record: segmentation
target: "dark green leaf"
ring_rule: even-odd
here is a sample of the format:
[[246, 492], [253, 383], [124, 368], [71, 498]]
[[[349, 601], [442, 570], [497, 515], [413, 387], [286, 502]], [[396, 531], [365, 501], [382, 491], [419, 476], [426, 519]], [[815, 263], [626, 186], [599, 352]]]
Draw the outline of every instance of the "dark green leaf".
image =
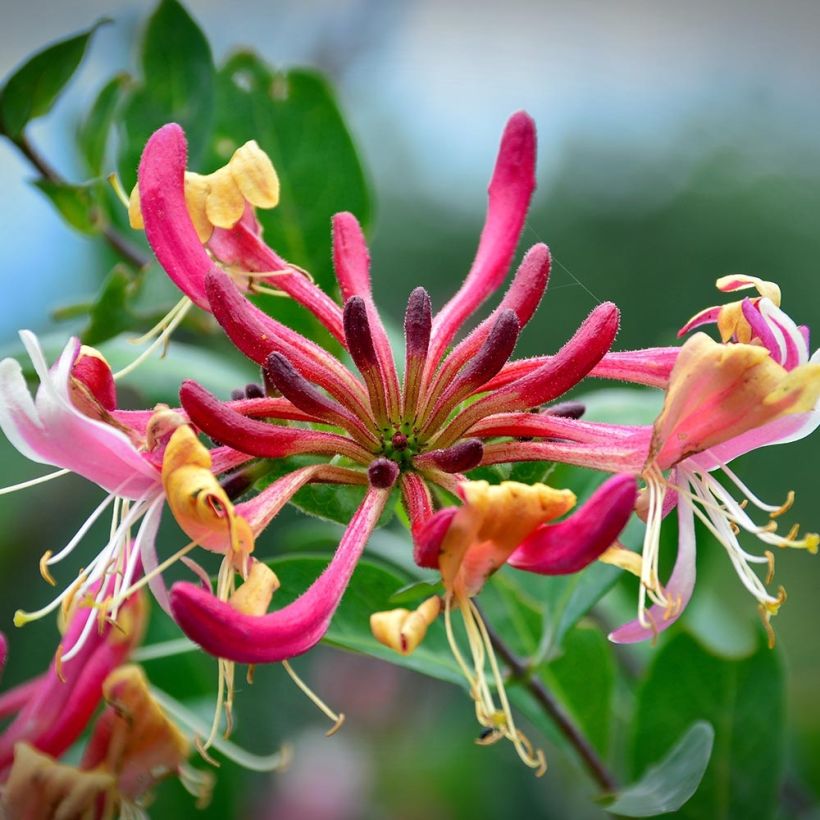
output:
[[[607, 811], [617, 815], [632, 817], [649, 817], [676, 811], [686, 804], [698, 788], [710, 759], [715, 735], [714, 730], [708, 722], [700, 721], [694, 723], [662, 760], [648, 768], [640, 780], [620, 790], [614, 802], [607, 806]], [[753, 816], [749, 814], [736, 816]]]
[[58, 42], [35, 54], [11, 75], [0, 92], [0, 126], [5, 134], [13, 139], [19, 138], [28, 122], [48, 113], [64, 88], [71, 79], [83, 58], [90, 39], [99, 26], [108, 21], [102, 20], [80, 34]]
[[89, 113], [79, 127], [77, 136], [78, 144], [87, 165], [92, 174], [100, 176], [103, 172], [107, 145], [114, 119], [130, 79], [127, 74], [119, 74], [110, 80], [101, 90]]
[[400, 605], [419, 602], [433, 595], [441, 595], [443, 592], [443, 586], [440, 582], [436, 583], [432, 583], [425, 581], [415, 581], [399, 589], [391, 596], [390, 601], [392, 605]]
[[672, 745], [695, 720], [708, 720], [715, 728], [715, 752], [697, 792], [680, 811], [680, 818], [726, 820], [743, 817], [769, 818], [775, 809], [783, 760], [783, 728], [784, 724], [783, 673], [778, 655], [762, 644], [754, 654], [738, 662], [713, 656], [687, 634], [681, 633], [666, 644], [658, 654], [639, 697], [634, 747], [635, 774], [640, 775]]
[[[81, 335], [84, 343], [95, 346], [134, 326], [135, 318], [129, 306], [130, 301], [138, 284], [133, 274], [122, 266], [116, 266], [105, 279], [98, 297], [89, 312], [89, 324]], [[135, 347], [135, 358], [138, 351]]]
[[202, 152], [210, 139], [214, 104], [214, 68], [209, 44], [194, 20], [177, 0], [162, 0], [149, 21], [142, 48], [143, 85], [135, 89], [126, 102], [123, 118], [124, 137], [118, 164], [123, 182], [128, 190], [135, 184], [138, 163], [145, 143], [154, 130], [171, 121], [177, 122], [185, 129], [189, 147], [189, 162], [194, 169], [201, 161]]
[[98, 184], [75, 185], [66, 183], [58, 183], [43, 179], [38, 179], [34, 183], [39, 190], [44, 193], [69, 225], [82, 233], [89, 234], [99, 233], [105, 225], [105, 216], [100, 206], [101, 194]]
[[545, 684], [550, 688], [575, 717], [583, 732], [600, 753], [606, 753], [610, 735], [615, 679], [615, 665], [612, 646], [598, 628], [590, 624], [582, 623], [567, 634], [562, 646], [561, 655], [548, 664], [543, 664], [539, 669]]
[[[362, 166], [331, 89], [318, 73], [306, 70], [274, 71], [252, 53], [242, 52], [232, 57], [219, 72], [217, 87], [217, 120], [214, 135], [212, 165], [217, 166], [225, 163], [236, 149], [250, 139], [255, 139], [270, 156], [279, 174], [281, 190], [280, 204], [273, 210], [257, 212], [264, 228], [266, 241], [284, 258], [308, 270], [323, 289], [331, 291], [334, 287], [330, 250], [330, 217], [338, 211], [352, 211], [366, 227], [370, 222], [371, 208]], [[286, 300], [278, 300], [270, 307], [278, 313], [286, 308]]]
[[[379, 643], [372, 635], [369, 624], [370, 615], [374, 612], [396, 608], [391, 601], [392, 596], [412, 579], [397, 569], [381, 562], [367, 558], [360, 561], [323, 642], [333, 646], [381, 658], [395, 664], [441, 679], [462, 684], [463, 678], [448, 646], [441, 619], [434, 623], [421, 645], [410, 656], [402, 656]], [[291, 556], [275, 559], [270, 563], [282, 582], [282, 587], [277, 591], [274, 605], [278, 608], [291, 602], [313, 582], [325, 568], [330, 560], [329, 556]]]

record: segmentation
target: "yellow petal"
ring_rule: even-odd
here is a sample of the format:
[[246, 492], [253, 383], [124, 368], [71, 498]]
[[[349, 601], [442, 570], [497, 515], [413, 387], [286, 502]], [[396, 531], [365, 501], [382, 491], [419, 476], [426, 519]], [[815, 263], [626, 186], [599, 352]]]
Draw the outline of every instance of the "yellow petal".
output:
[[370, 617], [371, 632], [380, 643], [405, 656], [411, 654], [424, 638], [429, 627], [438, 616], [441, 610], [441, 599], [437, 596], [433, 596], [422, 603], [417, 609], [412, 611], [402, 608], [374, 613]]
[[776, 283], [762, 279], [758, 277], [740, 274], [735, 274], [718, 278], [716, 281], [716, 287], [720, 290], [726, 292], [754, 288], [763, 297], [769, 298], [775, 305], [779, 307], [781, 303], [781, 291], [779, 287]]
[[247, 578], [244, 582], [230, 598], [229, 603], [237, 611], [247, 615], [258, 616], [264, 615], [267, 611], [274, 593], [280, 586], [279, 578], [264, 562], [254, 560]]
[[555, 489], [543, 484], [526, 485], [508, 481], [494, 486], [485, 481], [469, 481], [460, 485], [466, 503], [457, 512], [442, 543], [439, 564], [443, 582], [448, 589], [453, 589], [459, 575], [459, 585], [469, 595], [475, 594], [488, 576], [498, 569], [527, 536], [542, 524], [560, 517], [574, 506], [576, 498], [572, 491]]
[[206, 210], [207, 218], [214, 226], [226, 229], [232, 228], [239, 220], [244, 212], [245, 200], [242, 193], [229, 169], [225, 166], [208, 176], [209, 190], [206, 199]]
[[138, 186], [135, 185], [129, 198], [128, 213], [130, 227], [136, 230], [144, 230], [144, 224], [141, 209], [140, 198]]
[[233, 505], [211, 471], [211, 459], [209, 451], [202, 444], [189, 426], [185, 425], [176, 429], [170, 439], [165, 451], [162, 470], [162, 479], [169, 507], [183, 531], [200, 545], [216, 552], [227, 553], [230, 549], [236, 557], [247, 556], [254, 549], [254, 537], [250, 527], [245, 519], [235, 514]]
[[204, 244], [210, 239], [213, 231], [213, 225], [208, 217], [206, 204], [211, 188], [209, 178], [192, 172], [186, 172], [184, 192], [187, 209], [200, 242]]
[[231, 174], [243, 195], [252, 205], [262, 208], [273, 208], [278, 204], [280, 191], [279, 180], [274, 167], [269, 157], [258, 145], [255, 140], [251, 140], [236, 150], [228, 164]]

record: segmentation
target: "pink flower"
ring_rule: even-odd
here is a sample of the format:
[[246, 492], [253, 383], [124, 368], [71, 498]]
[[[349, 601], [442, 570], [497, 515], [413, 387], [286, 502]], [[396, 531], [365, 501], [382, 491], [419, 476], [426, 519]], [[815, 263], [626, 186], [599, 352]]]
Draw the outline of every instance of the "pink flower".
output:
[[[783, 601], [786, 593], [770, 594], [752, 567], [763, 563], [773, 575], [773, 554], [752, 555], [741, 547], [736, 533], [745, 529], [767, 545], [817, 550], [818, 537], [811, 533], [799, 539], [796, 529], [785, 536], [777, 535], [775, 519], [791, 505], [792, 493], [785, 505], [768, 505], [758, 499], [727, 466], [729, 462], [752, 449], [796, 440], [810, 434], [820, 423], [820, 353], [808, 356], [808, 330], [797, 326], [768, 296], [702, 312], [686, 328], [714, 321], [721, 325], [725, 341], [719, 345], [700, 332], [688, 340], [676, 355], [669, 376], [663, 410], [651, 428], [590, 423], [541, 415], [506, 414], [487, 418], [480, 424], [481, 433], [510, 436], [517, 430], [542, 441], [496, 443], [485, 448], [484, 464], [516, 459], [552, 459], [615, 472], [630, 471], [643, 477], [648, 487], [642, 508], [647, 524], [640, 570], [641, 582], [638, 619], [614, 631], [610, 638], [621, 643], [648, 639], [673, 624], [690, 599], [695, 581], [695, 540], [694, 517], [698, 517], [726, 549], [743, 584], [756, 597], [766, 626]], [[676, 563], [667, 584], [661, 585], [658, 576], [660, 522], [677, 503], [680, 535]], [[720, 469], [751, 504], [770, 514], [771, 522], [758, 527], [730, 492], [709, 473]], [[731, 276], [717, 282], [726, 291], [748, 286], [752, 280]], [[634, 569], [636, 555], [614, 551], [606, 559]], [[779, 288], [754, 279], [754, 287], [779, 298]], [[646, 597], [655, 605], [647, 609]]]
[[[550, 251], [542, 244], [528, 251], [499, 307], [450, 351], [446, 352], [468, 318], [500, 287], [515, 253], [535, 183], [535, 129], [529, 116], [518, 112], [507, 123], [489, 190], [487, 217], [472, 268], [455, 296], [435, 316], [424, 288], [411, 292], [405, 316], [405, 363], [403, 380], [371, 293], [369, 253], [361, 230], [352, 214], [337, 214], [333, 220], [333, 259], [345, 307], [341, 308], [311, 287], [302, 274], [277, 279], [275, 283], [312, 312], [347, 349], [358, 374], [318, 345], [263, 313], [244, 297], [237, 283], [242, 271], [293, 270], [262, 242], [259, 232], [238, 224], [210, 241], [208, 255], [191, 219], [184, 186], [185, 142], [178, 126], [165, 126], [148, 141], [140, 168], [140, 199], [147, 239], [171, 278], [200, 305], [207, 306], [240, 351], [264, 367], [266, 383], [277, 388], [284, 400], [278, 413], [226, 405], [194, 382], [182, 384], [181, 402], [192, 423], [218, 441], [257, 458], [272, 459], [307, 454], [342, 460], [351, 467], [321, 480], [368, 483], [370, 487], [330, 566], [304, 596], [286, 608], [263, 616], [240, 615], [192, 585], [176, 585], [172, 591], [172, 610], [183, 630], [209, 651], [228, 659], [247, 662], [276, 661], [306, 651], [321, 638], [393, 485], [398, 486], [415, 526], [433, 514], [431, 484], [455, 491], [467, 471], [480, 464], [485, 446], [479, 423], [488, 415], [523, 410], [554, 401], [602, 362], [618, 330], [618, 310], [610, 302], [597, 306], [560, 352], [490, 392], [488, 388], [511, 357], [521, 329], [533, 316], [550, 277]], [[253, 503], [257, 511], [280, 508], [303, 483], [286, 476]], [[270, 423], [272, 418], [300, 420], [299, 426]], [[231, 264], [231, 274], [220, 269], [219, 261]], [[249, 521], [252, 515], [240, 504], [238, 509]]]

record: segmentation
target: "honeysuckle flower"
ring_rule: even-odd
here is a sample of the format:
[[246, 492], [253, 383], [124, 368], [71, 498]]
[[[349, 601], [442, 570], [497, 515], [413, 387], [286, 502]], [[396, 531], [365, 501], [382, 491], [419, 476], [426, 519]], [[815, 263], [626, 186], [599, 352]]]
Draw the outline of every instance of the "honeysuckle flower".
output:
[[[120, 608], [115, 620], [100, 620], [94, 608], [87, 606], [94, 593], [93, 587], [85, 597], [73, 596], [64, 615], [65, 629], [61, 642], [47, 671], [40, 676], [0, 696], [0, 716], [15, 716], [0, 735], [0, 773], [6, 772], [13, 759], [15, 746], [23, 741], [52, 756], [59, 756], [71, 746], [85, 729], [101, 698], [104, 681], [111, 672], [124, 662], [141, 639], [147, 622], [146, 599], [140, 594], [131, 595]], [[107, 595], [111, 593], [115, 581], [110, 577], [100, 584]], [[70, 660], [65, 661], [66, 653], [76, 646], [81, 648]]]
[[[150, 332], [134, 342], [155, 338], [153, 342], [134, 362], [118, 373], [118, 377], [127, 373], [164, 344], [194, 305], [210, 311], [209, 298], [205, 290], [205, 277], [208, 267], [220, 265], [242, 289], [288, 296], [308, 306], [338, 340], [344, 340], [340, 308], [300, 268], [286, 262], [262, 241], [260, 225], [255, 215], [255, 208], [274, 208], [279, 202], [279, 181], [271, 161], [253, 140], [237, 149], [225, 167], [205, 176], [186, 170], [187, 148], [184, 134], [178, 125], [171, 123], [156, 131], [145, 147], [138, 173], [138, 183], [128, 202], [131, 226], [143, 229], [160, 263], [185, 296]], [[189, 263], [189, 256], [198, 257], [206, 251], [212, 260], [212, 264], [202, 269]], [[179, 231], [180, 223], [185, 223], [191, 230]]]
[[[185, 550], [197, 545], [226, 554], [226, 559], [238, 568], [253, 548], [253, 536], [246, 522], [234, 514], [233, 506], [215, 476], [248, 461], [248, 456], [223, 447], [211, 453], [196, 439], [184, 416], [163, 406], [147, 412], [117, 410], [115, 385], [109, 366], [97, 351], [81, 346], [77, 339], [70, 339], [56, 363], [49, 368], [35, 335], [23, 330], [20, 335], [40, 381], [34, 400], [29, 393], [20, 364], [11, 357], [0, 362], [0, 427], [14, 446], [29, 459], [61, 468], [59, 476], [70, 470], [100, 486], [108, 495], [69, 542], [56, 553], [46, 552], [40, 562], [43, 577], [54, 585], [50, 570], [78, 546], [92, 525], [109, 508], [113, 509], [111, 536], [97, 555], [86, 563], [78, 584], [69, 584], [49, 605], [34, 613], [18, 612], [14, 619], [18, 626], [53, 611], [71, 595], [83, 596], [95, 588], [95, 605], [113, 617], [129, 591], [140, 560], [159, 602], [167, 608], [167, 594], [157, 573], [156, 534], [166, 500], [183, 530], [194, 540]], [[82, 639], [67, 651], [64, 660], [70, 660], [88, 636], [89, 626]], [[113, 590], [100, 581], [113, 576]], [[129, 533], [138, 525], [132, 548]]]
[[[559, 523], [552, 523], [573, 508], [577, 500], [573, 492], [538, 484], [530, 486], [510, 481], [493, 486], [484, 481], [463, 481], [457, 486], [462, 506], [443, 508], [413, 528], [417, 563], [440, 571], [445, 590], [443, 607], [447, 637], [454, 656], [469, 686], [479, 723], [487, 732], [483, 740], [509, 738], [522, 760], [540, 774], [547, 768], [542, 750], [536, 750], [515, 725], [491, 642], [479, 611], [473, 600], [489, 577], [505, 564], [547, 576], [579, 572], [613, 544], [631, 515], [636, 499], [636, 481], [630, 474], [609, 478], [578, 511]], [[401, 608], [371, 616], [371, 628], [377, 640], [405, 655], [417, 647], [441, 607], [434, 598], [424, 602], [414, 613]], [[461, 612], [471, 657], [465, 660], [454, 634], [451, 617], [453, 607]], [[499, 704], [495, 700], [484, 669], [488, 660]]]
[[[817, 550], [818, 536], [811, 533], [801, 538], [796, 527], [784, 537], [776, 533], [776, 520], [792, 503], [791, 491], [784, 505], [770, 505], [760, 501], [728, 466], [733, 459], [759, 447], [797, 440], [811, 433], [820, 423], [820, 354], [809, 355], [808, 329], [796, 325], [769, 297], [780, 294], [776, 286], [756, 280], [733, 277], [717, 281], [720, 288], [728, 291], [752, 285], [765, 295], [728, 306], [727, 318], [721, 319], [720, 307], [703, 312], [684, 327], [721, 321], [726, 340], [720, 344], [699, 332], [680, 348], [669, 376], [663, 409], [653, 426], [637, 427], [592, 423], [540, 414], [509, 414], [484, 420], [479, 430], [486, 435], [524, 435], [542, 440], [502, 442], [485, 447], [484, 464], [518, 459], [553, 459], [614, 472], [630, 471], [644, 479], [647, 489], [640, 510], [647, 523], [640, 572], [639, 618], [614, 631], [610, 637], [619, 643], [649, 639], [674, 623], [690, 599], [695, 581], [695, 517], [700, 519], [727, 551], [743, 584], [756, 597], [770, 640], [774, 640], [769, 621], [786, 597], [782, 590], [773, 596], [752, 568], [757, 563], [768, 567], [767, 582], [771, 581], [774, 557], [770, 549], [757, 556], [742, 549], [737, 536], [741, 529], [753, 534], [766, 545]], [[678, 504], [679, 540], [676, 562], [668, 581], [662, 585], [658, 577], [660, 527], [663, 518]], [[606, 560], [634, 570], [637, 555], [616, 549], [603, 556]], [[756, 525], [745, 510], [746, 502], [768, 513], [772, 519], [763, 527]], [[745, 499], [741, 503], [710, 473], [720, 470]], [[654, 605], [647, 609], [647, 597]]]
[[[16, 716], [0, 736], [0, 804], [4, 817], [111, 817], [116, 809], [122, 816], [145, 817], [139, 808], [144, 797], [159, 780], [176, 774], [192, 794], [207, 802], [213, 776], [189, 767], [190, 743], [152, 698], [142, 669], [125, 663], [142, 636], [147, 620], [146, 598], [139, 591], [129, 597], [118, 613], [116, 621], [104, 622], [90, 636], [73, 662], [64, 662], [60, 648], [46, 673], [0, 696], [0, 716]], [[77, 642], [89, 620], [95, 624], [99, 620], [94, 609], [86, 606], [89, 601], [75, 599], [69, 607], [63, 645]], [[109, 704], [95, 722], [79, 768], [57, 761], [85, 732], [102, 701]]]
[[[352, 214], [338, 214], [333, 220], [333, 258], [345, 308], [326, 309], [328, 299], [291, 293], [343, 343], [358, 371], [358, 375], [324, 349], [263, 313], [244, 297], [235, 280], [200, 243], [186, 205], [184, 190], [185, 139], [177, 126], [165, 126], [147, 144], [140, 168], [140, 198], [147, 239], [172, 279], [207, 306], [238, 348], [264, 368], [266, 383], [275, 387], [289, 406], [277, 418], [302, 421], [298, 426], [269, 422], [278, 415], [267, 411], [263, 420], [221, 402], [194, 382], [183, 383], [180, 399], [192, 423], [214, 439], [257, 458], [273, 459], [306, 453], [344, 461], [371, 486], [327, 573], [316, 583], [333, 587], [332, 596], [308, 589], [306, 603], [254, 620], [231, 614], [229, 605], [211, 600], [201, 588], [178, 586], [172, 591], [172, 610], [183, 629], [208, 650], [237, 661], [282, 660], [309, 648], [321, 637], [390, 488], [397, 483], [414, 523], [432, 513], [431, 483], [455, 491], [461, 474], [480, 463], [484, 444], [471, 430], [487, 414], [536, 407], [556, 399], [597, 366], [608, 351], [617, 330], [619, 312], [610, 302], [597, 306], [564, 348], [524, 377], [488, 394], [484, 389], [509, 360], [522, 327], [530, 320], [546, 287], [550, 265], [549, 250], [537, 244], [526, 255], [499, 307], [448, 354], [446, 350], [468, 317], [499, 287], [513, 258], [534, 186], [535, 134], [531, 118], [521, 112], [509, 119], [490, 186], [487, 218], [473, 266], [458, 293], [434, 317], [428, 294], [420, 287], [411, 293], [405, 317], [405, 366], [402, 380], [371, 293], [368, 249], [360, 228]], [[271, 267], [258, 261], [267, 253], [256, 235], [253, 253], [243, 244], [243, 266], [256, 271]], [[290, 619], [294, 611], [310, 620], [304, 629]], [[300, 485], [278, 489], [286, 501]]]

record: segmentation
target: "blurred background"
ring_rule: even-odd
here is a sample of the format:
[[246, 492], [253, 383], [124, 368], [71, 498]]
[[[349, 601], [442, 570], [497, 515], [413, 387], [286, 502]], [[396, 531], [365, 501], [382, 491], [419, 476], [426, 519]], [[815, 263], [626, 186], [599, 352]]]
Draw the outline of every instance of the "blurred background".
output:
[[[375, 191], [376, 213], [371, 237], [376, 299], [398, 321], [410, 289], [423, 283], [440, 306], [469, 267], [481, 226], [487, 183], [505, 118], [522, 107], [536, 119], [539, 133], [538, 191], [522, 244], [547, 241], [556, 259], [548, 295], [518, 348], [526, 355], [556, 350], [598, 300], [615, 300], [623, 314], [617, 349], [672, 343], [676, 329], [698, 309], [721, 301], [713, 280], [736, 271], [775, 280], [783, 287], [783, 308], [799, 323], [818, 324], [820, 300], [820, 105], [820, 4], [806, 2], [569, 3], [510, 0], [502, 3], [362, 0], [230, 4], [193, 0], [185, 4], [209, 37], [218, 62], [235, 46], [251, 46], [275, 66], [310, 65], [326, 72], [337, 91]], [[573, 761], [552, 750], [548, 778], [535, 782], [507, 749], [475, 747], [472, 708], [462, 692], [381, 663], [324, 649], [299, 664], [328, 700], [349, 715], [344, 732], [328, 741], [323, 726], [277, 669], [259, 670], [256, 685], [239, 695], [239, 739], [261, 752], [288, 738], [296, 742], [297, 760], [286, 775], [246, 777], [223, 768], [213, 816], [328, 818], [471, 818], [527, 811], [538, 817], [598, 817], [583, 796], [589, 789]], [[0, 144], [0, 247], [0, 346], [13, 347], [18, 327], [52, 332], [51, 309], [94, 293], [104, 272], [92, 243], [69, 230], [29, 182], [31, 171], [6, 144]], [[70, 180], [78, 173], [70, 141], [78, 117], [113, 70], [133, 68], [135, 43], [147, 6], [119, 0], [76, 0], [69, 4], [30, 0], [5, 7], [0, 37], [0, 74], [5, 75], [31, 52], [107, 14], [116, 22], [100, 31], [78, 76], [51, 116], [30, 129], [33, 141]], [[778, 577], [791, 598], [774, 623], [789, 675], [790, 766], [798, 795], [788, 816], [810, 817], [820, 781], [820, 647], [814, 630], [820, 616], [818, 559], [793, 553], [778, 556]], [[14, 609], [42, 596], [36, 562], [47, 545], [79, 527], [97, 495], [69, 478], [56, 492], [54, 484], [0, 500], [0, 616], [7, 625]], [[799, 491], [792, 518], [814, 531], [820, 526], [816, 477], [820, 436], [807, 442], [745, 457], [739, 471], [762, 498], [778, 502], [789, 487]], [[714, 599], [691, 614], [691, 627], [706, 632], [720, 620], [754, 623], [756, 611], [716, 548], [701, 553], [699, 569]], [[45, 663], [53, 650], [46, 625], [34, 625], [24, 660], [13, 656], [6, 674], [11, 684]], [[168, 689], [212, 691], [211, 665], [191, 661], [186, 680], [168, 681]], [[2, 485], [38, 473], [2, 442]], [[161, 793], [155, 816], [183, 816], [187, 800], [168, 787]], [[741, 636], [736, 651], [750, 648]]]

